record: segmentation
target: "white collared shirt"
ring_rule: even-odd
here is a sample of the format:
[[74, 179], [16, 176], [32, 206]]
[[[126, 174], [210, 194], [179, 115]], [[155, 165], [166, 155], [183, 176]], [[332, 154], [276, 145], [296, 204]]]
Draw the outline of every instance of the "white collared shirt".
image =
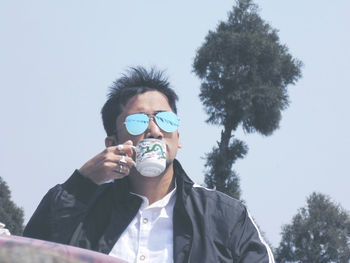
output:
[[159, 262], [164, 263], [173, 262], [173, 212], [175, 201], [176, 185], [173, 190], [160, 200], [157, 201], [150, 205], [148, 200], [146, 197], [139, 195], [143, 200], [138, 212], [116, 243], [109, 254], [110, 255], [126, 261], [130, 263], [144, 263], [148, 262], [155, 263]]

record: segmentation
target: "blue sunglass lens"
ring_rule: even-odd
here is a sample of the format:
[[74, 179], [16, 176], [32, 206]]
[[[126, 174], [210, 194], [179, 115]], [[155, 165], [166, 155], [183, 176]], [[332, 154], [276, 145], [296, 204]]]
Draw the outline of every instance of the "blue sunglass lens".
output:
[[177, 130], [178, 128], [178, 118], [176, 114], [172, 112], [160, 112], [155, 115], [155, 119], [158, 126], [163, 130], [167, 132], [173, 132]]
[[125, 120], [126, 127], [129, 133], [133, 135], [138, 135], [143, 133], [147, 128], [149, 123], [149, 119], [147, 115], [146, 114], [138, 113], [137, 114], [133, 114], [128, 116]]

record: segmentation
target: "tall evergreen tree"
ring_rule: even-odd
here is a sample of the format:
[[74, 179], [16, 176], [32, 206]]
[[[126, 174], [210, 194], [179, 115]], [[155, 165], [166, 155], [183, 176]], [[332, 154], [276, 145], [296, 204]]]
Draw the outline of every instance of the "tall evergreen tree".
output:
[[11, 234], [18, 235], [22, 235], [23, 229], [24, 216], [23, 209], [16, 206], [14, 202], [11, 199], [11, 193], [8, 186], [4, 180], [0, 177], [0, 222], [4, 223], [11, 233]]
[[239, 199], [240, 195], [239, 179], [232, 167], [236, 160], [245, 156], [248, 149], [245, 143], [235, 138], [233, 134], [240, 125], [246, 133], [258, 132], [263, 135], [271, 135], [274, 130], [278, 128], [281, 117], [281, 113], [288, 105], [288, 99], [287, 86], [296, 82], [301, 76], [301, 62], [290, 55], [286, 46], [281, 44], [276, 29], [274, 29], [259, 16], [257, 5], [251, 0], [238, 0], [230, 13], [226, 22], [220, 22], [215, 31], [209, 31], [202, 46], [198, 49], [193, 65], [194, 71], [201, 80], [200, 98], [209, 117], [207, 123], [222, 126], [221, 139], [207, 156], [205, 182], [209, 188], [215, 188]]
[[350, 262], [350, 215], [339, 205], [331, 201], [329, 196], [318, 193], [313, 193], [308, 197], [306, 207], [301, 208], [293, 218], [292, 223], [283, 227], [282, 236], [282, 240], [279, 247], [276, 251], [276, 256], [277, 262], [284, 263], [334, 263], [346, 263]]

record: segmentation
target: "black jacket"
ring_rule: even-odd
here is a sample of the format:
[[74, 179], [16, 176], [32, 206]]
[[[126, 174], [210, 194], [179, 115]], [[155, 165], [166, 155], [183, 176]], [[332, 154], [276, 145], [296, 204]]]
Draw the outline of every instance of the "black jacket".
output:
[[[262, 239], [259, 232], [246, 209], [240, 202], [222, 193], [195, 185], [187, 176], [178, 161], [174, 160], [174, 173], [176, 177], [177, 188], [173, 219], [174, 247], [174, 263], [187, 262], [211, 262], [270, 263], [274, 262], [273, 257], [269, 248]], [[71, 177], [63, 184], [55, 186], [45, 196], [25, 228], [24, 236], [56, 242], [94, 250], [108, 254], [123, 232], [136, 214], [142, 202], [141, 198], [129, 193], [128, 181], [127, 177], [108, 184], [98, 186], [75, 171]]]

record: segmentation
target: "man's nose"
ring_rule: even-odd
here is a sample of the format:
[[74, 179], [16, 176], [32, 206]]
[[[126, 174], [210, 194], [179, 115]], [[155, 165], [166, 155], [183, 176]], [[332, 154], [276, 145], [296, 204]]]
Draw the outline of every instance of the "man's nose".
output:
[[146, 136], [148, 138], [155, 138], [160, 139], [164, 136], [163, 135], [162, 131], [156, 123], [154, 117], [150, 117], [149, 124], [147, 129]]

